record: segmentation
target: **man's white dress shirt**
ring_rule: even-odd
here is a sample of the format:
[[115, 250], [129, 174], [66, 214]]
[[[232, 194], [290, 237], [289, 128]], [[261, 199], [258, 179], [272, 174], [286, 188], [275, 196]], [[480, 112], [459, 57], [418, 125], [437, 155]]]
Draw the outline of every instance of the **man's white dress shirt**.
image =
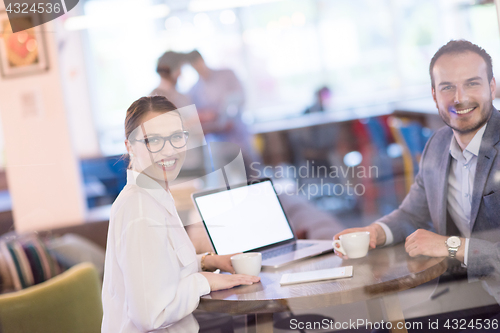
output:
[[[164, 328], [177, 322], [192, 313], [197, 307], [201, 296], [210, 293], [210, 287], [206, 278], [198, 273], [200, 269], [199, 259], [176, 211], [172, 196], [156, 182], [147, 176], [128, 170], [126, 185], [112, 206], [108, 235], [102, 296], [104, 314], [101, 332], [117, 333], [124, 332], [146, 332], [159, 329], [166, 332], [170, 330]], [[189, 325], [196, 325], [190, 329], [197, 329], [197, 324], [192, 320]]]
[[[464, 246], [464, 265], [467, 265], [468, 257], [469, 239], [471, 235], [471, 223], [470, 218], [473, 189], [478, 155], [481, 143], [487, 124], [485, 124], [475, 135], [466, 148], [462, 151], [456, 140], [454, 135], [452, 136], [449, 153], [452, 157], [448, 179], [448, 185], [447, 208], [451, 217], [461, 234], [461, 236], [466, 238]], [[386, 235], [386, 245], [393, 243], [393, 236], [391, 231], [383, 222], [375, 222], [382, 227]]]

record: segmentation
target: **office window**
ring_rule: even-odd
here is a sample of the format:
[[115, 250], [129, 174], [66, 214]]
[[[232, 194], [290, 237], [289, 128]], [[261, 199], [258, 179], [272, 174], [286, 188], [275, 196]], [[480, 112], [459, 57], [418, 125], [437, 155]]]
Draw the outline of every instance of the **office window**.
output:
[[[465, 38], [482, 46], [497, 60], [500, 53], [499, 32], [495, 5], [472, 5], [460, 0], [295, 0], [275, 1], [237, 8], [220, 8], [199, 12], [190, 10], [188, 1], [88, 0], [85, 4], [85, 15], [99, 18], [99, 14], [119, 3], [126, 19], [92, 25], [84, 30], [88, 38], [88, 61], [97, 125], [104, 154], [123, 153], [123, 121], [126, 109], [132, 101], [150, 92], [160, 81], [155, 71], [156, 59], [166, 50], [183, 51], [200, 50], [210, 68], [232, 68], [244, 84], [246, 95], [245, 119], [256, 122], [298, 116], [312, 103], [315, 90], [326, 84], [333, 92], [332, 110], [360, 106], [366, 106], [416, 98], [430, 98], [428, 66], [431, 57], [438, 48], [451, 39]], [[196, 72], [186, 65], [178, 85], [180, 91], [186, 92], [198, 78]], [[163, 16], [152, 8], [161, 4], [169, 6], [170, 12]]]

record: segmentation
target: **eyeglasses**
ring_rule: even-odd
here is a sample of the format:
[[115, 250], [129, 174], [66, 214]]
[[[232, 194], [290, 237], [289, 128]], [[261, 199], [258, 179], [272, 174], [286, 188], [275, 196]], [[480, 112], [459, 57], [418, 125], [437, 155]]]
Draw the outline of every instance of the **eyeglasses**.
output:
[[160, 136], [149, 136], [144, 139], [140, 140], [132, 140], [135, 141], [140, 142], [146, 145], [147, 149], [152, 153], [156, 153], [160, 151], [164, 148], [165, 143], [168, 139], [173, 148], [179, 149], [185, 147], [187, 144], [189, 133], [188, 131], [183, 131], [181, 132], [177, 132], [169, 136], [164, 137]]

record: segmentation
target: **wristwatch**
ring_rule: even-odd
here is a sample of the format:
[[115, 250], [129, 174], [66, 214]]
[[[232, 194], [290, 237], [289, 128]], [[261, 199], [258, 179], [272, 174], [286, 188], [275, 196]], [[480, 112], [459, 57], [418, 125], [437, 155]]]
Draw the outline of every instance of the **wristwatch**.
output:
[[459, 237], [455, 236], [450, 236], [445, 242], [445, 243], [448, 247], [449, 257], [451, 258], [455, 258], [459, 247], [460, 247], [461, 243], [461, 241]]

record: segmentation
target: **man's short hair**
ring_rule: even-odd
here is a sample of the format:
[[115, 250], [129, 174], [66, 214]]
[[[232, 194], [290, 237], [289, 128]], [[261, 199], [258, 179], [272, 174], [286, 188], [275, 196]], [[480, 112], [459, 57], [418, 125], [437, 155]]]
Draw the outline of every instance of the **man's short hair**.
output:
[[442, 55], [449, 54], [458, 54], [462, 53], [471, 52], [475, 53], [482, 57], [486, 64], [487, 70], [488, 82], [492, 82], [491, 81], [493, 77], [492, 64], [492, 60], [489, 54], [482, 48], [477, 45], [465, 40], [451, 40], [445, 45], [440, 48], [434, 55], [430, 63], [429, 71], [431, 79], [432, 88], [435, 88], [435, 85], [433, 75], [433, 69], [436, 62]]
[[192, 63], [201, 58], [202, 58], [201, 54], [197, 50], [193, 50], [187, 54], [187, 58], [190, 63]]

